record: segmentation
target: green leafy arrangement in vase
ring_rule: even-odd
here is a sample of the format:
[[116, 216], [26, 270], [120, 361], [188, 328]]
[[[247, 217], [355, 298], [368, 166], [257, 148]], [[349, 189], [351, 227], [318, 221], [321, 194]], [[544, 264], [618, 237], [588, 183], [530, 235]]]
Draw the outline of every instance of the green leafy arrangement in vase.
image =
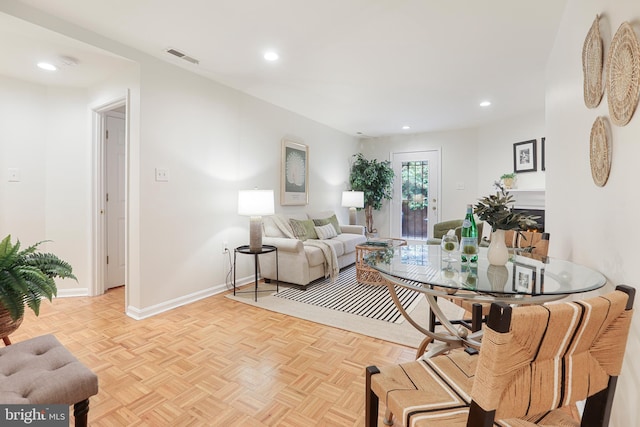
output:
[[47, 298], [50, 302], [57, 293], [57, 289], [54, 278], [69, 278], [77, 280], [72, 271], [72, 267], [66, 262], [60, 259], [55, 254], [38, 252], [37, 248], [42, 242], [37, 243], [21, 251], [19, 240], [13, 245], [9, 234], [0, 243], [0, 308], [5, 308], [13, 320], [21, 319], [24, 314], [25, 304], [38, 316], [42, 298]]
[[537, 226], [537, 220], [541, 216], [527, 215], [521, 212], [514, 212], [512, 207], [516, 199], [503, 189], [505, 188], [497, 182], [494, 184], [498, 189], [495, 195], [491, 195], [480, 199], [474, 207], [474, 212], [480, 220], [487, 222], [492, 227], [492, 231], [501, 230], [510, 230], [523, 231]]

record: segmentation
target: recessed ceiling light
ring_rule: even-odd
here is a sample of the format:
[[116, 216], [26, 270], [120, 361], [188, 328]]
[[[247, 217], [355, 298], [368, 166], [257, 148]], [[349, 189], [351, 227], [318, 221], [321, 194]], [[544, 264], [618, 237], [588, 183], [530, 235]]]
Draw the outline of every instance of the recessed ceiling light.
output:
[[56, 71], [57, 69], [58, 68], [54, 65], [49, 63], [44, 62], [40, 62], [36, 65], [40, 68], [44, 70], [51, 71]]
[[487, 107], [491, 105], [491, 102], [489, 101], [482, 101], [479, 105], [482, 107]]
[[266, 51], [264, 55], [264, 59], [268, 61], [275, 61], [279, 59], [279, 55], [275, 52], [273, 51]]
[[402, 126], [403, 131], [404, 130], [408, 130], [412, 128], [411, 127], [407, 125], [406, 125]]

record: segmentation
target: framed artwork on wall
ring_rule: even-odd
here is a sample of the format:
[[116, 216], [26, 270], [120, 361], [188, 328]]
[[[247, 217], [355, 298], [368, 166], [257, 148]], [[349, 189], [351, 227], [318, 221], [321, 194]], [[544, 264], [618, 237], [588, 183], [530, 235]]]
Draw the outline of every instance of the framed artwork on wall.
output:
[[306, 205], [308, 202], [308, 183], [309, 169], [308, 164], [309, 157], [308, 146], [298, 142], [293, 141], [286, 139], [282, 139], [281, 182], [281, 205]]
[[542, 137], [541, 140], [541, 171], [545, 171], [546, 170], [545, 163], [545, 137]]
[[536, 145], [537, 141], [535, 139], [512, 144], [513, 146], [514, 172], [518, 173], [523, 172], [533, 172], [537, 170], [536, 159], [537, 161]]

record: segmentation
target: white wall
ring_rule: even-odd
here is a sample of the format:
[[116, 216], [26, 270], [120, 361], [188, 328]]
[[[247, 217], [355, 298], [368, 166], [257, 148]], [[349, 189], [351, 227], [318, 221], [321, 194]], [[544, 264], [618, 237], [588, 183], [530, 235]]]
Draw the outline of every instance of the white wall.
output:
[[[37, 154], [44, 152], [46, 131], [42, 124], [46, 122], [47, 91], [44, 87], [0, 76], [0, 207], [0, 235], [3, 239], [7, 234], [11, 234], [13, 239], [20, 239], [22, 244], [29, 245], [43, 239], [45, 228], [44, 215], [45, 193], [45, 158]], [[20, 172], [20, 182], [8, 182], [8, 168], [17, 168]]]
[[32, 153], [30, 157], [41, 157], [45, 164], [45, 203], [43, 207], [46, 239], [54, 241], [46, 248], [72, 263], [78, 282], [66, 281], [60, 284], [59, 296], [67, 292], [87, 294], [87, 285], [91, 282], [91, 207], [85, 202], [91, 198], [92, 169], [91, 165], [92, 147], [86, 138], [90, 134], [89, 117], [87, 109], [87, 91], [83, 89], [59, 88], [49, 87], [47, 91], [46, 115], [40, 125], [45, 132], [45, 150], [41, 153]]
[[[635, 270], [637, 263], [637, 251], [632, 251], [632, 246], [640, 237], [640, 232], [636, 226], [640, 203], [635, 186], [640, 179], [638, 160], [640, 156], [640, 115], [639, 111], [624, 128], [611, 125], [612, 149], [612, 165], [608, 183], [603, 187], [597, 187], [593, 182], [590, 171], [589, 146], [591, 125], [598, 116], [609, 117], [606, 94], [597, 109], [587, 109], [584, 104], [581, 53], [585, 37], [597, 13], [602, 16], [600, 30], [605, 42], [605, 57], [609, 51], [610, 41], [621, 23], [627, 21], [632, 23], [637, 35], [640, 35], [640, 2], [629, 0], [612, 2], [604, 0], [569, 0], [564, 15], [547, 69], [546, 119], [547, 131], [547, 227], [552, 235], [551, 255], [569, 258], [597, 269], [607, 276], [610, 284], [605, 290], [610, 290], [614, 285], [623, 283], [637, 288], [639, 282]], [[636, 356], [640, 350], [640, 316], [636, 314], [633, 320], [624, 364], [615, 397], [611, 425], [617, 427], [635, 426], [640, 424], [640, 407], [637, 402], [640, 385], [640, 359]]]
[[[88, 90], [84, 103], [80, 106], [75, 92], [69, 101], [54, 96], [51, 105], [73, 102], [78, 114], [73, 120], [64, 109], [55, 112], [44, 109], [39, 101], [51, 89], [21, 83], [17, 92], [8, 84], [0, 102], [0, 111], [10, 110], [15, 98], [19, 100], [6, 117], [15, 129], [10, 131], [7, 140], [16, 135], [25, 135], [29, 143], [23, 147], [0, 142], [0, 147], [11, 154], [0, 158], [11, 164], [27, 164], [25, 156], [36, 153], [27, 172], [40, 173], [47, 164], [54, 168], [57, 181], [70, 187], [70, 204], [77, 208], [73, 217], [81, 217], [70, 235], [67, 224], [50, 223], [47, 211], [25, 196], [31, 194], [51, 200], [48, 206], [55, 217], [60, 218], [60, 205], [54, 200], [53, 185], [44, 186], [45, 176], [21, 192], [15, 213], [1, 208], [0, 225], [9, 229], [31, 229], [34, 236], [65, 235], [71, 240], [64, 247], [73, 247], [70, 261], [76, 269], [90, 266], [93, 207], [91, 109], [129, 94], [128, 203], [128, 275], [127, 280], [128, 312], [134, 316], [145, 316], [182, 304], [224, 288], [230, 260], [220, 252], [224, 240], [232, 248], [248, 242], [248, 219], [237, 215], [237, 190], [256, 187], [276, 189], [276, 211], [334, 210], [345, 223], [348, 211], [340, 206], [341, 192], [347, 188], [349, 159], [358, 149], [357, 139], [154, 58], [133, 49], [20, 4], [15, 4], [6, 12], [126, 58], [121, 73]], [[309, 146], [309, 206], [279, 207], [281, 138], [292, 137]], [[63, 137], [52, 140], [51, 151], [61, 144], [65, 149], [74, 148], [73, 166], [58, 169], [56, 163], [64, 156], [43, 150], [48, 128], [34, 128], [29, 122], [34, 114], [43, 118], [50, 114], [56, 118], [55, 128], [71, 135], [73, 142]], [[240, 256], [238, 271], [239, 278], [252, 276], [252, 259]], [[1, 185], [0, 198], [15, 200], [16, 187]], [[155, 182], [154, 168], [168, 169], [169, 182]], [[86, 271], [80, 285], [86, 293], [93, 272]], [[51, 92], [60, 96], [65, 90], [57, 89]], [[32, 216], [31, 226], [23, 224]]]
[[[229, 257], [220, 253], [224, 240], [232, 248], [248, 242], [248, 218], [237, 216], [237, 193], [239, 189], [272, 188], [276, 194], [276, 212], [334, 210], [345, 223], [348, 211], [340, 206], [341, 192], [347, 187], [349, 158], [357, 151], [357, 139], [158, 60], [143, 58], [140, 64], [89, 90], [44, 87], [6, 78], [0, 78], [0, 159], [4, 174], [9, 167], [20, 167], [23, 181], [14, 184], [0, 179], [0, 228], [6, 235], [10, 232], [27, 243], [47, 239], [57, 242], [50, 248], [73, 265], [80, 282], [61, 283], [60, 288], [70, 294], [86, 294], [92, 283], [93, 193], [93, 145], [91, 126], [92, 109], [130, 93], [129, 130], [129, 274], [127, 281], [130, 310], [134, 315], [144, 316], [175, 306], [224, 287], [229, 269]], [[279, 207], [281, 141], [286, 135], [309, 145], [310, 199], [308, 206]], [[239, 257], [238, 277], [247, 277], [253, 274], [250, 257]], [[155, 182], [155, 167], [169, 170], [169, 182]]]
[[493, 182], [499, 179], [502, 174], [514, 172], [513, 159], [513, 144], [524, 141], [536, 140], [537, 150], [537, 163], [535, 172], [522, 172], [517, 174], [517, 189], [545, 189], [545, 172], [541, 170], [542, 163], [541, 140], [545, 135], [545, 118], [544, 109], [542, 108], [524, 115], [493, 123], [478, 128], [478, 186], [478, 198], [496, 191]]
[[[346, 222], [347, 210], [340, 207], [340, 196], [348, 179], [348, 159], [357, 149], [357, 139], [173, 66], [143, 63], [141, 76], [140, 171], [140, 237], [142, 306], [147, 307], [201, 291], [224, 282], [229, 262], [220, 252], [224, 240], [232, 248], [248, 242], [248, 218], [237, 215], [237, 192], [241, 189], [274, 189], [276, 194], [276, 212], [333, 209]], [[309, 146], [310, 199], [308, 207], [279, 207], [281, 141], [284, 136], [293, 137]], [[239, 277], [252, 275], [252, 258], [239, 256]], [[170, 182], [154, 182], [154, 168], [166, 168], [169, 172]]]
[[[391, 153], [437, 150], [441, 151], [441, 172], [440, 219], [445, 220], [465, 215], [466, 204], [474, 202], [477, 192], [477, 182], [476, 178], [477, 170], [477, 135], [475, 129], [467, 129], [447, 132], [400, 135], [361, 140], [361, 151], [367, 159], [390, 160]], [[390, 236], [389, 211], [390, 203], [385, 201], [382, 210], [374, 212], [374, 225], [382, 236]], [[461, 190], [456, 189], [457, 183], [463, 183], [465, 188]]]
[[[0, 212], [0, 235], [12, 234], [12, 240], [20, 239], [23, 248], [40, 241], [52, 240], [40, 246], [41, 250], [54, 252], [63, 259], [71, 263], [78, 281], [68, 280], [58, 280], [59, 296], [69, 292], [85, 294], [91, 275], [89, 259], [90, 250], [89, 243], [90, 221], [89, 206], [83, 203], [89, 195], [91, 146], [85, 142], [88, 129], [86, 105], [87, 93], [84, 89], [50, 88], [0, 76], [0, 196], [2, 208]], [[19, 168], [20, 182], [8, 182], [8, 168]]]
[[[513, 171], [513, 143], [534, 139], [540, 140], [544, 133], [544, 111], [541, 109], [528, 114], [489, 124], [478, 128], [446, 131], [446, 132], [399, 135], [361, 140], [361, 151], [368, 159], [389, 160], [391, 152], [406, 152], [436, 150], [441, 150], [441, 176], [440, 221], [463, 217], [467, 204], [476, 202], [479, 198], [496, 191], [493, 183], [504, 173]], [[519, 189], [545, 188], [545, 172], [539, 171], [518, 174]], [[390, 203], [385, 202], [382, 210], [374, 212], [374, 225], [378, 228], [381, 235], [390, 235], [389, 212]], [[459, 184], [463, 185], [465, 189], [458, 189]]]

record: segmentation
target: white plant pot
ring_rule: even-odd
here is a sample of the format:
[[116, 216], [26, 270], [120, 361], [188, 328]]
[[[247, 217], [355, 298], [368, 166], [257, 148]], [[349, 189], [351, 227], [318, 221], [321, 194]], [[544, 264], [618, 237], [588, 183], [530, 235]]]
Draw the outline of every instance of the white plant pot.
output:
[[491, 237], [490, 244], [488, 248], [487, 257], [488, 260], [491, 265], [504, 266], [507, 262], [509, 258], [509, 254], [508, 249], [505, 242], [505, 231], [499, 229], [491, 232]]

